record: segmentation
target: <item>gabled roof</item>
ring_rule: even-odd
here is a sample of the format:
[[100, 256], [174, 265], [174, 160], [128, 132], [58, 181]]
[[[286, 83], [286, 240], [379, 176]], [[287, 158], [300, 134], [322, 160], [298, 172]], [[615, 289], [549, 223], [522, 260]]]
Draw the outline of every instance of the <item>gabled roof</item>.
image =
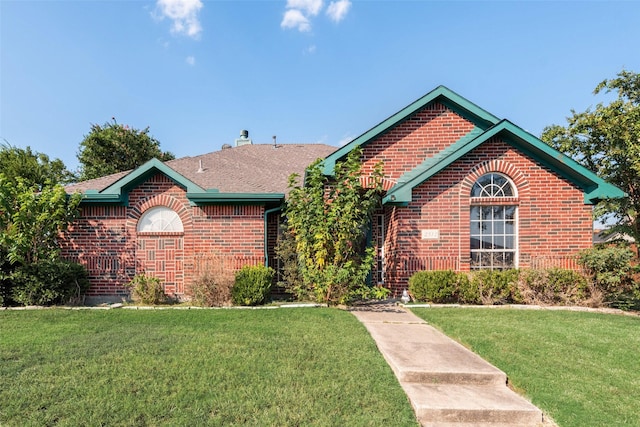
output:
[[324, 167], [323, 171], [325, 175], [332, 176], [334, 172], [336, 162], [344, 158], [354, 148], [360, 146], [364, 146], [373, 140], [396, 126], [424, 107], [432, 103], [437, 102], [441, 103], [463, 117], [467, 119], [481, 129], [486, 129], [498, 122], [500, 119], [444, 86], [438, 86], [438, 87], [404, 108], [334, 152], [325, 159], [323, 163]]
[[483, 143], [496, 136], [533, 158], [543, 165], [554, 171], [583, 190], [586, 204], [593, 204], [602, 199], [624, 197], [625, 193], [616, 187], [608, 183], [572, 159], [549, 146], [542, 141], [507, 120], [503, 120], [485, 131], [476, 128], [453, 144], [432, 157], [427, 159], [413, 170], [400, 177], [397, 184], [389, 190], [384, 198], [383, 203], [404, 205], [410, 202], [412, 197], [412, 189], [424, 182]]
[[439, 102], [475, 125], [473, 130], [451, 145], [400, 177], [397, 183], [389, 190], [384, 198], [383, 203], [404, 205], [411, 201], [412, 189], [437, 173], [455, 161], [494, 136], [499, 136], [510, 144], [566, 178], [584, 191], [585, 203], [595, 203], [600, 199], [625, 197], [625, 193], [616, 187], [606, 182], [593, 173], [570, 158], [549, 146], [539, 139], [510, 122], [498, 118], [444, 86], [440, 86], [356, 138], [327, 157], [323, 163], [323, 173], [328, 176], [333, 175], [336, 162], [343, 159], [355, 147], [363, 147], [381, 135], [389, 131], [429, 104]]
[[133, 170], [75, 184], [66, 187], [66, 193], [83, 192], [83, 203], [106, 203], [125, 204], [130, 190], [157, 173], [162, 173], [184, 189], [192, 204], [223, 203], [281, 203], [288, 191], [288, 176], [293, 173], [303, 174], [306, 167], [318, 158], [322, 158], [334, 151], [336, 147], [320, 144], [254, 144], [225, 149], [195, 157], [186, 157], [165, 162], [154, 159]]

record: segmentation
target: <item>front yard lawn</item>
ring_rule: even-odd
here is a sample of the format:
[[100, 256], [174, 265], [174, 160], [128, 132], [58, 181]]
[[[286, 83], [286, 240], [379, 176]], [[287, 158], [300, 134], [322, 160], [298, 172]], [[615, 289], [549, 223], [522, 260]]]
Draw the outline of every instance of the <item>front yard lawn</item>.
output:
[[511, 384], [563, 427], [576, 426], [640, 426], [640, 318], [608, 314], [561, 311], [470, 308], [414, 308], [413, 312], [469, 348], [507, 373]]
[[366, 330], [350, 313], [334, 309], [297, 309], [245, 310], [76, 310], [51, 309], [28, 311], [0, 311], [0, 426], [41, 425], [142, 425], [369, 426], [418, 426], [406, 396]]

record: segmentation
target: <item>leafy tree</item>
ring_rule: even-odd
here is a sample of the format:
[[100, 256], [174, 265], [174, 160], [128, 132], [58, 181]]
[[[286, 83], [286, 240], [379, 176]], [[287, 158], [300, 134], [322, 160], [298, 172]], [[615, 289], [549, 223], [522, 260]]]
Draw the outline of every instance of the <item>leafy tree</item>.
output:
[[317, 300], [331, 304], [347, 302], [356, 295], [362, 295], [367, 286], [366, 280], [373, 264], [374, 256], [374, 248], [364, 248], [366, 230], [369, 225], [373, 211], [379, 204], [379, 196], [382, 190], [381, 184], [382, 172], [381, 164], [377, 166], [373, 174], [375, 185], [365, 189], [361, 182], [361, 149], [354, 149], [343, 162], [336, 164], [334, 179], [330, 181], [322, 172], [321, 160], [314, 162], [307, 171], [306, 180], [303, 186], [297, 184], [298, 176], [294, 174], [289, 178], [290, 195], [286, 206], [287, 224], [293, 237], [298, 255], [298, 264], [303, 282], [299, 292], [313, 294]]
[[133, 169], [154, 158], [164, 161], [175, 159], [173, 153], [160, 151], [160, 142], [149, 135], [149, 127], [142, 130], [135, 129], [128, 126], [117, 123], [114, 117], [113, 122], [106, 122], [103, 126], [92, 124], [90, 133], [86, 135], [80, 145], [80, 150], [77, 156], [80, 164], [80, 180], [86, 180], [96, 178], [123, 171]]
[[58, 159], [52, 160], [45, 154], [34, 152], [28, 147], [24, 149], [12, 146], [6, 142], [0, 146], [0, 169], [6, 178], [13, 181], [18, 177], [22, 178], [30, 185], [34, 185], [40, 191], [46, 184], [63, 184], [71, 182], [74, 179], [72, 173], [68, 171], [62, 160]]
[[580, 113], [573, 111], [566, 127], [555, 125], [545, 128], [541, 138], [548, 144], [571, 156], [577, 161], [627, 193], [628, 197], [622, 199], [604, 200], [595, 207], [594, 214], [597, 218], [613, 219], [616, 225], [611, 230], [628, 234], [640, 243], [640, 74], [622, 70], [615, 79], [604, 80], [595, 87], [594, 94], [617, 92], [617, 98], [608, 104], [598, 103], [593, 110], [589, 109]]
[[59, 255], [58, 236], [67, 229], [72, 220], [76, 217], [81, 196], [77, 193], [69, 198], [61, 185], [38, 187], [29, 183], [21, 177], [11, 180], [0, 173], [0, 251], [4, 252], [9, 263], [24, 265], [33, 263], [46, 259], [54, 259]]
[[[31, 301], [32, 296], [40, 302], [51, 297], [50, 301], [68, 297], [70, 293], [58, 290], [59, 284], [70, 284], [68, 270], [59, 260], [58, 238], [76, 216], [81, 196], [77, 194], [69, 198], [60, 184], [39, 186], [21, 177], [8, 178], [0, 172], [0, 305], [5, 305], [13, 301]], [[37, 296], [49, 295], [44, 300]], [[70, 271], [79, 271], [77, 267]], [[51, 273], [58, 271], [59, 275]], [[31, 289], [26, 293], [26, 288]]]

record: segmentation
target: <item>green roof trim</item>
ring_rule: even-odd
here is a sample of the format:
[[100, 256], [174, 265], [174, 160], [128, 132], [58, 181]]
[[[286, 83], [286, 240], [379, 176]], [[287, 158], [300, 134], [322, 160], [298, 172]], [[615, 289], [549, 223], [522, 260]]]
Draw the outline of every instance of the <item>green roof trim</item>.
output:
[[440, 102], [461, 116], [470, 121], [483, 130], [488, 128], [499, 122], [500, 119], [444, 86], [438, 86], [438, 87], [356, 138], [331, 154], [323, 161], [323, 173], [329, 176], [333, 175], [336, 162], [343, 158], [357, 146], [364, 146], [380, 135], [388, 131], [407, 119], [416, 112], [428, 105], [434, 102]]
[[222, 193], [215, 191], [217, 192], [191, 193], [187, 192], [187, 197], [193, 205], [224, 204], [275, 204], [280, 205], [285, 199], [285, 194], [281, 193]]
[[383, 203], [395, 205], [407, 205], [412, 199], [412, 189], [419, 185], [494, 136], [499, 136], [506, 142], [550, 169], [556, 172], [583, 190], [586, 204], [594, 204], [603, 199], [625, 197], [626, 193], [605, 181], [589, 170], [562, 153], [549, 146], [539, 139], [507, 120], [503, 120], [492, 127], [483, 132], [476, 128], [450, 146], [428, 159], [411, 171], [401, 176], [397, 184], [391, 188], [383, 199]]
[[129, 191], [147, 180], [157, 173], [161, 173], [186, 190], [187, 197], [192, 205], [221, 204], [260, 204], [279, 205], [285, 200], [285, 195], [280, 193], [222, 193], [217, 189], [204, 189], [159, 160], [154, 158], [139, 167], [102, 190], [86, 190], [83, 194], [82, 203], [93, 204], [113, 204], [126, 205], [128, 201], [128, 195]]
[[147, 180], [158, 172], [162, 173], [173, 181], [187, 190], [187, 192], [201, 192], [206, 191], [193, 182], [169, 167], [158, 159], [155, 158], [150, 160], [99, 192], [105, 194], [119, 194], [132, 188]]

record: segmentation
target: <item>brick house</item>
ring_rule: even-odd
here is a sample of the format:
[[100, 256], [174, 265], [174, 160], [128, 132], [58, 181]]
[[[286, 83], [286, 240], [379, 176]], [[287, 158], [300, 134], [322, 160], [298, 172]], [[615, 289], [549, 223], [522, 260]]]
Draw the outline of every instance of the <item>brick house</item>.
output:
[[144, 272], [163, 281], [166, 293], [181, 297], [195, 278], [205, 270], [209, 262], [223, 262], [226, 268], [236, 270], [245, 265], [272, 264], [280, 219], [280, 209], [285, 197], [289, 175], [295, 172], [301, 174], [310, 163], [331, 153], [336, 147], [319, 144], [252, 144], [245, 134], [235, 147], [225, 146], [222, 150], [203, 155], [162, 162], [154, 159], [136, 169], [68, 186], [67, 193], [82, 192], [81, 214], [61, 243], [63, 257], [82, 263], [87, 267], [91, 285], [86, 297], [94, 301], [118, 301], [129, 293], [124, 287], [135, 275]]
[[556, 266], [573, 269], [577, 251], [592, 246], [592, 205], [601, 199], [624, 197], [623, 192], [507, 120], [501, 120], [442, 85], [338, 149], [322, 145], [244, 145], [196, 157], [162, 163], [154, 159], [136, 170], [71, 186], [68, 191], [83, 191], [82, 216], [63, 245], [63, 254], [88, 266], [92, 281], [91, 296], [123, 295], [122, 284], [142, 270], [164, 279], [167, 292], [181, 295], [198, 270], [201, 260], [216, 251], [233, 258], [234, 266], [272, 261], [280, 207], [286, 192], [286, 177], [292, 172], [300, 172], [316, 158], [324, 157], [324, 173], [330, 177], [337, 163], [355, 147], [361, 146], [364, 181], [376, 163], [383, 162], [385, 175], [382, 205], [371, 220], [371, 241], [378, 251], [372, 281], [390, 288], [397, 294], [407, 287], [408, 278], [416, 271], [434, 269], [535, 268]]

